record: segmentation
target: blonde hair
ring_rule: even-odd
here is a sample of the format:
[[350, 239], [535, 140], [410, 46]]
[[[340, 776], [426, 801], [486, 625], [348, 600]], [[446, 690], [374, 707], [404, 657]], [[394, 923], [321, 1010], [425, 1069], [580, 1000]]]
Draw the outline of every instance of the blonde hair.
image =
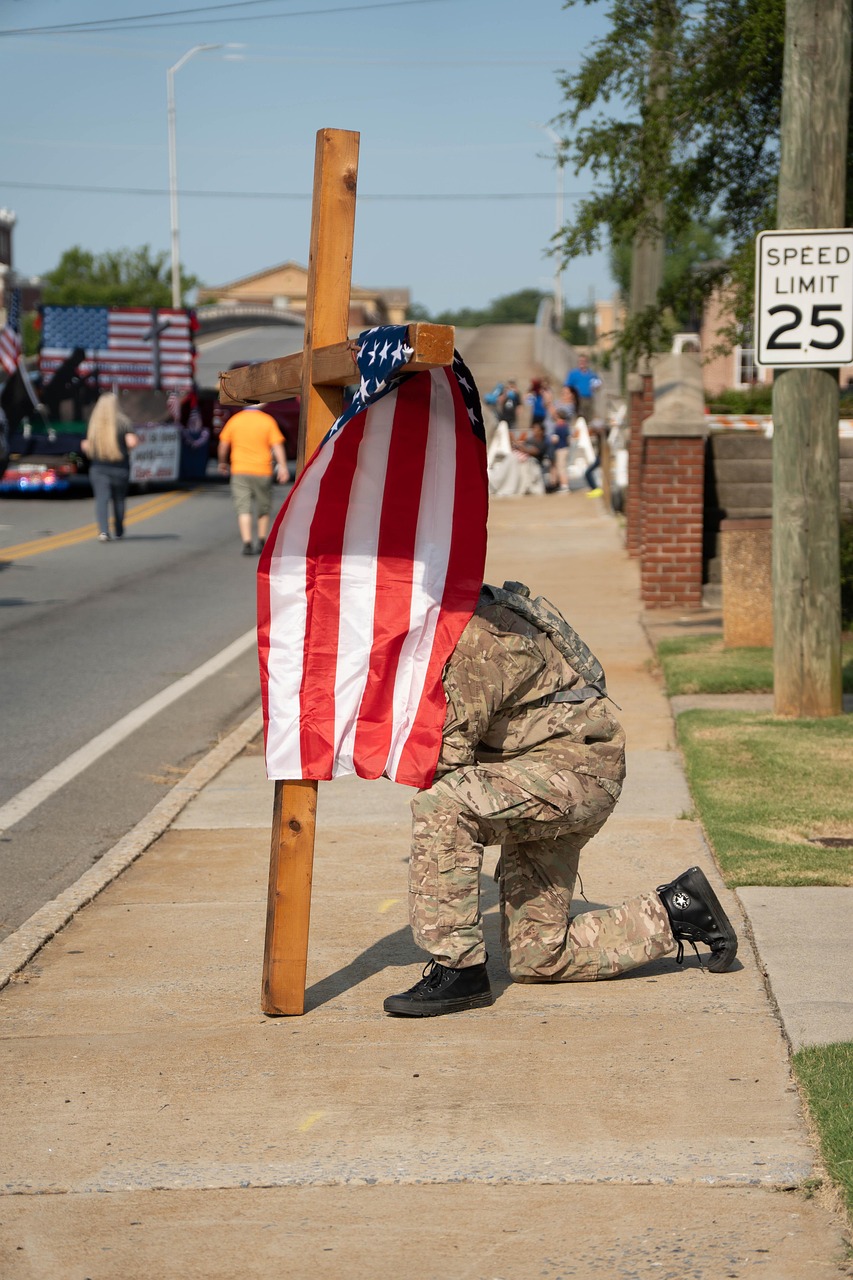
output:
[[125, 430], [130, 424], [130, 420], [118, 409], [118, 396], [114, 393], [105, 393], [100, 396], [93, 409], [89, 420], [86, 438], [90, 446], [89, 454], [92, 461], [109, 462], [122, 462], [125, 456], [119, 444], [118, 437], [119, 426]]

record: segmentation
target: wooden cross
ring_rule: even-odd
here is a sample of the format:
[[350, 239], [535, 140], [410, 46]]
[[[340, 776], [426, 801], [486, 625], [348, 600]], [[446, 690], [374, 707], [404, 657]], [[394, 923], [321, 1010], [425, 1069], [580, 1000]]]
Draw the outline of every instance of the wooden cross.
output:
[[[356, 345], [348, 336], [359, 139], [359, 133], [323, 128], [317, 132], [304, 342], [303, 352], [220, 374], [220, 403], [231, 405], [266, 403], [301, 395], [297, 464], [300, 471], [343, 410], [343, 388], [358, 381]], [[303, 1014], [304, 1005], [317, 796], [317, 782], [299, 780], [275, 783], [261, 1009], [268, 1015]], [[404, 369], [413, 373], [452, 364], [455, 332], [451, 326], [409, 324], [407, 341], [413, 353]]]

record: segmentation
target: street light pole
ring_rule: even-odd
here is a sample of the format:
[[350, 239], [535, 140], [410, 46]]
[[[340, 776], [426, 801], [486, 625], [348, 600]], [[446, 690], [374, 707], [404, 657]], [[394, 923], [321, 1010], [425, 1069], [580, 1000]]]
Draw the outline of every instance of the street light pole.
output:
[[167, 72], [167, 104], [169, 160], [170, 208], [171, 238], [171, 287], [173, 308], [180, 308], [181, 300], [178, 196], [177, 189], [177, 159], [176, 154], [174, 78], [177, 71], [198, 52], [213, 50], [224, 47], [220, 44], [199, 44], [188, 50]]
[[[555, 146], [556, 186], [556, 221], [555, 232], [557, 236], [562, 229], [564, 220], [564, 170], [560, 160], [564, 145], [564, 140], [552, 129], [548, 126], [540, 126]], [[562, 330], [564, 307], [562, 284], [562, 265], [558, 253], [557, 266], [555, 272], [553, 289], [555, 325], [558, 332]]]

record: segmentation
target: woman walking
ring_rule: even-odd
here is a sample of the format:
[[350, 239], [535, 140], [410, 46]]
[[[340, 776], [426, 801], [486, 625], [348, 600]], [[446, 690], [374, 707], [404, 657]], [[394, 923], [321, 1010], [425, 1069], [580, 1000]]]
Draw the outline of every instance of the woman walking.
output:
[[97, 524], [99, 528], [98, 539], [101, 543], [110, 541], [109, 508], [112, 503], [114, 537], [119, 540], [123, 535], [125, 500], [129, 483], [130, 462], [129, 453], [138, 444], [138, 437], [130, 430], [131, 422], [119, 409], [117, 396], [113, 392], [100, 395], [89, 420], [86, 438], [81, 444], [90, 461], [89, 476], [95, 499]]

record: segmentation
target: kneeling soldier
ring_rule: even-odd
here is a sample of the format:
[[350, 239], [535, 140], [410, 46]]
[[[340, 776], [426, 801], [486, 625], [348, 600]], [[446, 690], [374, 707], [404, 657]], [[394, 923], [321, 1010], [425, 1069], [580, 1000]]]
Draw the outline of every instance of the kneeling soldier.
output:
[[486, 586], [442, 676], [448, 703], [439, 760], [432, 786], [414, 797], [408, 907], [415, 941], [432, 955], [421, 980], [408, 991], [385, 999], [386, 1012], [410, 1016], [432, 1016], [492, 1005], [479, 907], [479, 878], [484, 844], [501, 844], [499, 869], [502, 954], [509, 973], [516, 982], [588, 981], [616, 976], [675, 951], [681, 962], [684, 942], [705, 944], [712, 952], [707, 968], [719, 973], [731, 967], [737, 952], [737, 936], [702, 870], [692, 866], [674, 881], [610, 909], [597, 909], [569, 917], [581, 849], [606, 821], [619, 797], [625, 773], [625, 734], [608, 709], [602, 667], [554, 607], [541, 598], [532, 601], [522, 583], [505, 583], [503, 590]]

